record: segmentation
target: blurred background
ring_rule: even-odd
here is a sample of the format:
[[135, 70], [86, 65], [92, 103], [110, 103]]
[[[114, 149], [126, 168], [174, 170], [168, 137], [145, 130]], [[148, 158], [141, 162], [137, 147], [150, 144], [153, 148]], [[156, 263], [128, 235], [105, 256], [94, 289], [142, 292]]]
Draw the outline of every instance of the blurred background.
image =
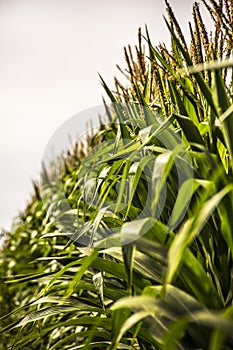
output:
[[[103, 90], [99, 81], [98, 72], [102, 75], [108, 85], [113, 88], [114, 75], [120, 76], [115, 64], [125, 68], [123, 48], [129, 44], [133, 47], [137, 42], [137, 35], [139, 26], [145, 34], [145, 24], [147, 24], [153, 44], [157, 46], [161, 42], [169, 43], [169, 34], [162, 16], [166, 14], [164, 0], [98, 0], [94, 1], [88, 0], [83, 1], [75, 0], [0, 0], [0, 116], [1, 120], [0, 139], [0, 228], [9, 229], [13, 218], [19, 210], [23, 210], [32, 191], [32, 179], [38, 179], [40, 170], [43, 153], [49, 140], [58, 127], [69, 118], [77, 113], [102, 103]], [[184, 24], [182, 28], [185, 34], [188, 33], [188, 22], [191, 18], [193, 0], [171, 0], [170, 2], [180, 22]]]

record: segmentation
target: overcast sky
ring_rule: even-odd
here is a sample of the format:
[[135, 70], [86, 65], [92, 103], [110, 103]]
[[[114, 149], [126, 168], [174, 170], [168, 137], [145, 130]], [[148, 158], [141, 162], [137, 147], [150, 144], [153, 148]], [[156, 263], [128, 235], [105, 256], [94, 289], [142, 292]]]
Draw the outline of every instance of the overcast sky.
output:
[[[102, 76], [111, 87], [113, 83], [113, 77], [117, 72], [116, 63], [124, 67], [123, 47], [129, 44], [133, 46], [137, 43], [138, 26], [142, 27], [143, 32], [146, 23], [149, 29], [154, 46], [160, 42], [168, 42], [168, 32], [161, 16], [165, 14], [164, 0], [158, 0], [41, 0], [0, 0], [0, 116], [1, 120], [0, 137], [0, 226], [9, 229], [12, 219], [16, 214], [18, 210], [22, 210], [32, 191], [31, 180], [39, 178], [40, 164], [45, 149], [51, 137], [60, 125], [77, 113], [100, 104], [103, 91], [99, 81], [98, 71]], [[191, 18], [192, 0], [172, 0], [172, 4], [185, 33], [187, 29], [187, 23]]]

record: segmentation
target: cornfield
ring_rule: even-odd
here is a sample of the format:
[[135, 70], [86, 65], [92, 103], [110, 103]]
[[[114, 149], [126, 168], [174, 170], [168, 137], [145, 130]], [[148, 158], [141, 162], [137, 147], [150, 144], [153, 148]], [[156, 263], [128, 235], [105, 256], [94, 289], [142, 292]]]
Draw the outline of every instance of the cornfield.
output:
[[[40, 183], [34, 183], [34, 193], [27, 207], [14, 222], [2, 249], [0, 258], [1, 350], [12, 349], [65, 349], [138, 349], [142, 350], [155, 349], [167, 350], [186, 349], [229, 350], [233, 348], [233, 278], [232, 269], [233, 247], [233, 122], [232, 92], [233, 2], [229, 0], [202, 0], [202, 5], [193, 3], [193, 21], [189, 24], [190, 34], [189, 42], [184, 36], [172, 8], [166, 0], [167, 14], [165, 25], [172, 36], [169, 50], [164, 44], [153, 46], [147, 27], [143, 35], [140, 28], [135, 53], [130, 46], [124, 49], [126, 68], [117, 67], [129, 83], [124, 85], [119, 78], [115, 78], [115, 88], [112, 92], [101, 76], [100, 80], [110, 102], [104, 101], [106, 115], [100, 118], [99, 129], [87, 135], [85, 142], [78, 141], [66, 155], [43, 167]], [[201, 6], [205, 7], [213, 23], [212, 32], [206, 29], [201, 12]]]

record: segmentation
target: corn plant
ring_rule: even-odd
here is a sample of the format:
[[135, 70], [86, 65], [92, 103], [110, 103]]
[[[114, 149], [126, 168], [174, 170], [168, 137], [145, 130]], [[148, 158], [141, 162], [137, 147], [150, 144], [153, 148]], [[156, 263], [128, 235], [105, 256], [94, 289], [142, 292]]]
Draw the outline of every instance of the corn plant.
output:
[[[232, 181], [233, 159], [232, 55], [233, 5], [231, 1], [202, 0], [213, 22], [212, 34], [208, 32], [203, 21], [199, 3], [193, 5], [193, 24], [189, 23], [190, 33], [190, 48], [187, 43], [171, 6], [166, 2], [168, 15], [165, 23], [171, 35], [171, 50], [164, 45], [153, 46], [147, 27], [144, 36], [139, 32], [139, 42], [134, 56], [131, 47], [125, 48], [126, 69], [121, 71], [128, 80], [128, 85], [124, 87], [119, 78], [115, 78], [115, 92], [110, 90], [102, 77], [101, 82], [111, 103], [105, 103], [107, 121], [102, 121], [98, 130], [87, 137], [86, 146], [80, 142], [67, 154], [57, 177], [58, 160], [42, 171], [42, 186], [35, 185], [35, 193], [25, 212], [21, 214], [2, 252], [2, 286], [1, 299], [6, 315], [2, 316], [2, 349], [109, 349], [208, 349], [212, 350], [233, 349], [233, 310], [232, 277], [233, 231], [232, 216], [233, 210]], [[8, 293], [9, 310], [3, 303]], [[149, 49], [146, 55], [142, 43]]]

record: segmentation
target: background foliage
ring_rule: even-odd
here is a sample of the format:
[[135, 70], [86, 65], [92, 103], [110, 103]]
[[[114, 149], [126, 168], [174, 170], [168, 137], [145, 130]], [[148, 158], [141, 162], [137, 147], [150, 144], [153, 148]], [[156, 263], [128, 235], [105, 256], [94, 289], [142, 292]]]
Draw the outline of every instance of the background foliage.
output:
[[[1, 349], [162, 349], [233, 349], [232, 264], [233, 242], [232, 212], [233, 200], [232, 192], [233, 122], [232, 91], [232, 31], [233, 5], [231, 1], [202, 0], [215, 25], [211, 34], [207, 32], [197, 2], [193, 8], [193, 22], [190, 26], [190, 43], [189, 48], [169, 3], [166, 1], [168, 15], [165, 21], [171, 36], [171, 46], [168, 50], [163, 44], [153, 47], [147, 29], [145, 39], [139, 29], [139, 41], [135, 58], [130, 47], [125, 48], [126, 70], [121, 70], [130, 82], [125, 86], [115, 77], [115, 91], [110, 91], [103, 79], [101, 81], [112, 104], [105, 106], [109, 121], [102, 124], [97, 132], [88, 136], [87, 147], [80, 143], [68, 154], [62, 168], [61, 183], [57, 180], [55, 164], [51, 164], [51, 169], [43, 170], [43, 191], [35, 184], [35, 192], [25, 211], [17, 219], [1, 253], [0, 277], [1, 325]], [[97, 236], [100, 240], [103, 230], [114, 230], [117, 235], [105, 237], [100, 246], [91, 247]], [[119, 232], [121, 238], [132, 237], [132, 241], [124, 245], [119, 244]], [[178, 187], [178, 170], [183, 172], [185, 181]], [[91, 171], [97, 163], [101, 165], [96, 179]], [[142, 40], [148, 48], [148, 58], [144, 52]], [[105, 208], [106, 199], [114, 205]], [[70, 225], [71, 221], [76, 230], [74, 235]], [[115, 123], [114, 114], [119, 118], [120, 123]], [[93, 182], [99, 190], [93, 193]], [[166, 145], [161, 140], [161, 135], [165, 135]], [[109, 147], [100, 147], [107, 142]]]

